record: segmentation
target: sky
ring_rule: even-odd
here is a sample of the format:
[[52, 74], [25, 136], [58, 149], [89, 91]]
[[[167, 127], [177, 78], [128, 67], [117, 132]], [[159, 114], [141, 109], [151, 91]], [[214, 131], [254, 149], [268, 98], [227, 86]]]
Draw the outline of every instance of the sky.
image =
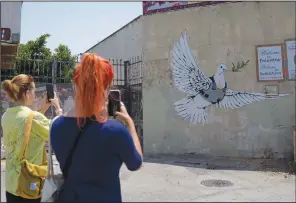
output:
[[21, 43], [25, 43], [30, 40], [34, 40], [41, 35], [47, 33], [51, 35], [51, 36], [48, 40], [47, 46], [53, 51], [60, 43], [67, 45], [74, 54], [82, 53], [117, 30], [135, 18], [142, 14], [142, 2], [24, 2], [22, 8], [21, 37]]

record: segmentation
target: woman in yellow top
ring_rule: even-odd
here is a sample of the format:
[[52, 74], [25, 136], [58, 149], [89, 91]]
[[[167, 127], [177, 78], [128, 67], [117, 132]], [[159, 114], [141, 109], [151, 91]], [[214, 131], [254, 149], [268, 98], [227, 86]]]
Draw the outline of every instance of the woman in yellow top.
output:
[[[5, 174], [6, 196], [7, 202], [21, 202], [25, 201], [34, 202], [40, 202], [40, 199], [31, 200], [20, 197], [17, 193], [18, 175], [20, 172], [21, 150], [24, 140], [24, 132], [25, 122], [32, 110], [26, 106], [32, 105], [35, 98], [35, 86], [32, 76], [21, 74], [15, 77], [11, 80], [5, 80], [2, 84], [2, 88], [9, 98], [14, 103], [14, 107], [8, 108], [2, 117], [1, 122], [4, 139], [4, 144], [6, 151], [6, 167]], [[62, 114], [62, 110], [59, 105], [58, 99], [56, 97], [48, 102], [46, 97], [44, 94], [40, 112], [34, 111], [34, 114], [28, 148], [26, 155], [26, 159], [31, 163], [40, 165], [42, 161], [45, 144], [49, 137], [49, 129], [50, 121], [43, 115], [52, 104], [55, 108], [57, 116]]]

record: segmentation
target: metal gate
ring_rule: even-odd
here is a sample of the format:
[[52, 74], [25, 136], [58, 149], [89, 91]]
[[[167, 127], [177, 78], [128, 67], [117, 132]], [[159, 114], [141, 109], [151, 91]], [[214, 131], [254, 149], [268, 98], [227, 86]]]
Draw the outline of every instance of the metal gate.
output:
[[[27, 74], [33, 76], [37, 87], [36, 96], [36, 101], [32, 108], [37, 111], [39, 107], [38, 101], [41, 99], [41, 93], [44, 91], [45, 83], [52, 83], [56, 85], [58, 95], [61, 102], [61, 107], [66, 110], [73, 104], [72, 100], [74, 96], [73, 92], [73, 88], [70, 75], [78, 61], [65, 61], [32, 59], [24, 60], [20, 59], [16, 59], [15, 66], [13, 69], [1, 69], [0, 76], [1, 81], [7, 79], [11, 79], [18, 74]], [[134, 57], [129, 60], [125, 61], [121, 59], [109, 59], [113, 66], [115, 74], [112, 86], [122, 91], [122, 99], [125, 104], [130, 115], [134, 121], [136, 128], [142, 144], [143, 144], [143, 120], [142, 97], [142, 57]], [[1, 103], [0, 108], [0, 116], [4, 113], [5, 109], [11, 106], [4, 94], [0, 89], [0, 99]], [[45, 116], [51, 116], [48, 111]], [[0, 133], [2, 138], [2, 130], [1, 128]], [[64, 70], [68, 70], [66, 74]]]
[[142, 95], [142, 59], [139, 57], [135, 57], [130, 60], [125, 62], [125, 69], [127, 70], [128, 74], [127, 73], [128, 77], [127, 83], [128, 91], [129, 98], [127, 103], [130, 116], [133, 118], [136, 128], [138, 135], [139, 135], [142, 147], [143, 147], [143, 116]]
[[143, 144], [143, 119], [142, 96], [142, 57], [134, 57], [129, 60], [125, 61], [116, 59], [112, 59], [110, 60], [113, 65], [115, 76], [112, 84], [114, 89], [120, 89], [122, 96], [122, 100], [125, 104], [128, 112], [134, 121], [138, 135], [139, 135], [142, 146]]

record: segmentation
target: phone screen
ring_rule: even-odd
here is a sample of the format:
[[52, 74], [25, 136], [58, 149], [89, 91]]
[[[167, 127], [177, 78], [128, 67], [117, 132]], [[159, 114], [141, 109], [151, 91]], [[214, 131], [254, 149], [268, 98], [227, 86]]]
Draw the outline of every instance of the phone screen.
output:
[[53, 85], [51, 84], [46, 84], [47, 97], [48, 101], [49, 99], [53, 99], [54, 97], [54, 92]]
[[112, 117], [116, 116], [113, 114], [117, 111], [120, 111], [120, 105], [121, 97], [120, 90], [110, 90], [108, 101], [108, 112], [109, 116], [114, 116]]

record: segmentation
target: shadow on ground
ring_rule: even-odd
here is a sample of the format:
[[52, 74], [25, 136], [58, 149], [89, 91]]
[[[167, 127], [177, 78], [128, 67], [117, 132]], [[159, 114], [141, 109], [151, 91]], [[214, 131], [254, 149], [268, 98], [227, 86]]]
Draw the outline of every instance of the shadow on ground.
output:
[[155, 163], [173, 165], [187, 167], [208, 169], [211, 170], [232, 170], [253, 171], [278, 172], [291, 173], [295, 173], [295, 164], [291, 160], [285, 159], [262, 159], [240, 158], [218, 157], [210, 157], [199, 155], [195, 155], [190, 154], [186, 155], [174, 155], [176, 156], [171, 155], [145, 156], [144, 161], [148, 163]]

